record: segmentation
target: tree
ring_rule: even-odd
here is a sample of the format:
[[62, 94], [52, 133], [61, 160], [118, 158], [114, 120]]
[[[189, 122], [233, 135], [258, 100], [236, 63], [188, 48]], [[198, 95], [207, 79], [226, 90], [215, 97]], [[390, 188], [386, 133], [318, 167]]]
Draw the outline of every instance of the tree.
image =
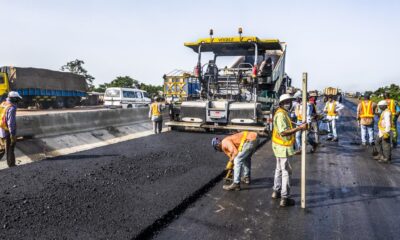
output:
[[376, 101], [378, 101], [382, 99], [382, 95], [387, 91], [388, 91], [392, 99], [393, 98], [399, 101], [400, 101], [400, 86], [399, 86], [395, 84], [391, 84], [390, 86], [381, 87], [377, 89], [374, 93], [375, 97], [373, 100]]
[[111, 81], [112, 82], [108, 84], [104, 84], [108, 87], [116, 87], [133, 88], [138, 88], [139, 86], [139, 81], [134, 79], [129, 76], [123, 76], [125, 77], [119, 76], [117, 78]]
[[141, 83], [140, 85], [140, 89], [143, 90], [145, 90], [150, 96], [154, 96], [158, 95], [159, 91], [163, 91], [163, 86], [161, 85], [154, 85]]
[[158, 95], [159, 91], [163, 91], [163, 86], [161, 85], [153, 85], [149, 84], [141, 83], [137, 80], [132, 78], [129, 76], [118, 76], [113, 80], [109, 83], [100, 84], [99, 86], [93, 89], [94, 91], [99, 92], [105, 92], [106, 88], [111, 87], [116, 87], [133, 88], [137, 88], [146, 91], [150, 96], [154, 96]]
[[86, 63], [82, 60], [77, 59], [72, 61], [71, 61], [61, 67], [61, 71], [66, 71], [80, 75], [84, 77], [85, 78], [89, 88], [91, 90], [94, 88], [93, 81], [95, 78], [89, 74], [88, 73], [86, 69], [82, 66]]

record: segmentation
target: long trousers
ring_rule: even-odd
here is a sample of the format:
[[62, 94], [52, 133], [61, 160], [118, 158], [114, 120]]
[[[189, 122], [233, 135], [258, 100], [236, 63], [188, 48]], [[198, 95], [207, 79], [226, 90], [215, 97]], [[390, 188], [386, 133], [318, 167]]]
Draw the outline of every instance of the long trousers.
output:
[[388, 159], [391, 160], [391, 143], [390, 138], [384, 139], [382, 138], [384, 137], [377, 137], [376, 146], [379, 154]]
[[291, 167], [289, 162], [289, 158], [278, 158], [277, 156], [276, 161], [276, 166], [274, 178], [274, 183], [273, 190], [277, 192], [280, 192], [282, 198], [286, 198], [290, 197], [290, 187], [291, 171]]
[[10, 135], [9, 135], [4, 138], [0, 138], [0, 159], [6, 154], [7, 163], [8, 167], [12, 167], [16, 165], [15, 154], [14, 152], [15, 148], [15, 144], [11, 143], [11, 140]]

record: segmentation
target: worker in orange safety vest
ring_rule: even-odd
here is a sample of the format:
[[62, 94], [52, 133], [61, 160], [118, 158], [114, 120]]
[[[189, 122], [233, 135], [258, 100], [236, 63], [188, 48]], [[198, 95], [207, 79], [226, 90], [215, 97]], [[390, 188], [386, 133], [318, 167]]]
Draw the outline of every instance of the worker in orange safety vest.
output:
[[368, 136], [368, 142], [370, 145], [374, 145], [374, 115], [377, 109], [377, 107], [376, 103], [375, 103], [370, 100], [370, 96], [371, 95], [368, 94], [364, 95], [364, 100], [360, 101], [357, 108], [357, 120], [359, 125], [361, 129], [361, 135], [362, 145], [365, 146], [367, 145], [367, 134]]

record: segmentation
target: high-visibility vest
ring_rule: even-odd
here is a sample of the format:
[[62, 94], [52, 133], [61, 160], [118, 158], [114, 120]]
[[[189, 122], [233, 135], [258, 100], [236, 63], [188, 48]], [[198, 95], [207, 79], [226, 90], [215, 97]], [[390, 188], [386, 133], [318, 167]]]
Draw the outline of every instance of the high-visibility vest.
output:
[[157, 103], [152, 103], [151, 108], [152, 116], [160, 116], [161, 114], [159, 110], [159, 104]]
[[299, 102], [298, 106], [297, 104], [295, 110], [295, 114], [296, 116], [298, 121], [302, 121], [302, 106]]
[[373, 118], [374, 116], [373, 112], [372, 101], [368, 100], [370, 101], [367, 101], [367, 103], [364, 101], [361, 102], [361, 106], [360, 117], [363, 118]]
[[393, 117], [395, 115], [396, 111], [395, 103], [394, 99], [386, 99], [388, 106], [388, 108], [391, 112]]
[[240, 153], [242, 150], [243, 146], [247, 139], [248, 131], [244, 131], [241, 140], [238, 150]]
[[[390, 110], [389, 109], [385, 109], [381, 114], [380, 118], [378, 122], [378, 126], [379, 130], [384, 131], [386, 130], [385, 124], [382, 122], [384, 114], [388, 111], [390, 114]], [[392, 126], [393, 128], [392, 123], [392, 121], [391, 124], [391, 129], [393, 129]]]
[[8, 131], [7, 119], [6, 118], [8, 109], [13, 106], [12, 104], [6, 101], [5, 101], [0, 104], [0, 128], [4, 129], [4, 130]]
[[333, 103], [328, 102], [326, 103], [327, 111], [327, 116], [333, 116], [331, 117], [337, 116], [337, 113], [335, 112], [336, 108], [336, 101], [331, 102]]
[[[294, 135], [286, 136], [281, 136], [278, 132], [277, 128], [275, 126], [273, 129], [272, 139], [272, 143], [273, 142], [279, 145], [288, 147], [293, 146], [293, 145], [295, 142], [295, 137]], [[280, 108], [278, 108], [275, 114], [275, 116], [280, 113], [284, 114], [285, 122], [286, 120], [290, 127], [290, 129], [293, 129], [293, 127], [290, 119], [286, 111]]]

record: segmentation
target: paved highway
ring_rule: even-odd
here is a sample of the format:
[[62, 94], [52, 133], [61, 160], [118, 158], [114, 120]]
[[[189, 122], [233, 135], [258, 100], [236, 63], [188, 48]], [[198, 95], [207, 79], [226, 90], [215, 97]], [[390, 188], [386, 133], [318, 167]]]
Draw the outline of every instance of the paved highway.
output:
[[202, 198], [189, 208], [176, 220], [156, 235], [154, 239], [299, 239], [399, 239], [400, 233], [400, 149], [394, 150], [393, 164], [388, 165], [378, 163], [371, 159], [370, 149], [354, 144], [358, 138], [356, 126], [354, 121], [355, 105], [346, 101], [344, 115], [340, 121], [338, 130], [340, 139], [338, 143], [327, 142], [312, 155], [308, 154], [307, 165], [307, 209], [301, 209], [299, 204], [300, 198], [299, 180], [300, 172], [300, 159], [297, 155], [292, 163], [294, 173], [293, 178], [292, 190], [293, 196], [297, 203], [295, 207], [283, 209], [279, 207], [279, 201], [271, 199], [273, 180], [274, 160], [270, 142], [262, 147], [255, 155], [253, 159], [253, 184], [246, 186], [239, 192], [226, 192], [222, 190], [222, 183], [218, 184]]

